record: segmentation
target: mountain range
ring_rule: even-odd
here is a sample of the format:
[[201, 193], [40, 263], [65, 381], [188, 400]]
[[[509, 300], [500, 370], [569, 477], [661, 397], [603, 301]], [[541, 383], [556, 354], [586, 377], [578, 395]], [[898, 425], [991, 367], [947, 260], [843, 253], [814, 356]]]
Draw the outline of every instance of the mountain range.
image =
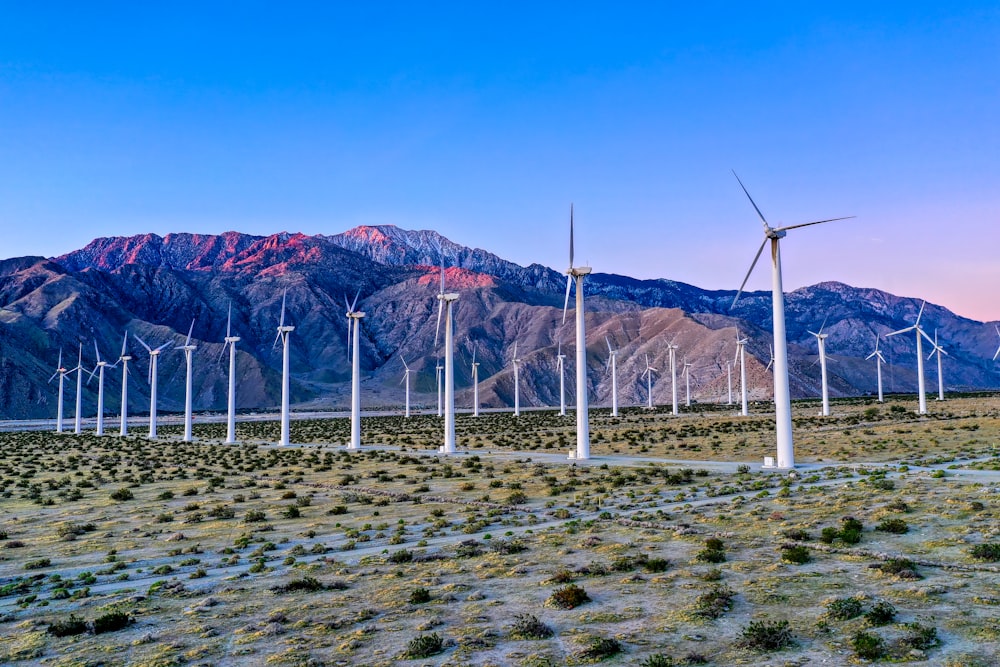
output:
[[[218, 235], [178, 234], [99, 238], [79, 250], [54, 258], [28, 257], [0, 260], [0, 419], [52, 418], [56, 411], [56, 388], [50, 381], [61, 349], [67, 366], [74, 366], [80, 344], [86, 370], [95, 366], [94, 342], [105, 360], [117, 361], [126, 331], [154, 346], [170, 341], [180, 345], [194, 320], [195, 410], [222, 410], [226, 400], [226, 361], [220, 358], [230, 303], [234, 336], [238, 334], [239, 409], [271, 409], [279, 403], [281, 359], [274, 342], [283, 293], [287, 295], [287, 320], [296, 327], [291, 337], [292, 399], [297, 408], [336, 409], [349, 405], [346, 299], [360, 293], [362, 390], [364, 407], [396, 407], [402, 403], [402, 356], [414, 371], [414, 403], [436, 405], [434, 340], [440, 265], [444, 263], [448, 290], [461, 293], [456, 309], [456, 404], [466, 406], [471, 402], [470, 365], [473, 348], [480, 365], [480, 400], [486, 407], [512, 404], [511, 347], [518, 341], [522, 405], [558, 405], [557, 346], [568, 352], [567, 393], [573, 395], [573, 317], [562, 323], [565, 274], [540, 265], [521, 266], [486, 251], [461, 246], [432, 231], [409, 231], [387, 225], [358, 227], [334, 236], [281, 233], [263, 237], [231, 232]], [[617, 349], [621, 403], [645, 403], [645, 382], [639, 377], [647, 361], [655, 368], [654, 402], [668, 403], [671, 390], [665, 343], [675, 341], [691, 367], [692, 397], [702, 402], [727, 399], [727, 361], [733, 361], [737, 328], [749, 336], [748, 386], [753, 399], [769, 399], [773, 385], [769, 371], [771, 292], [748, 292], [730, 309], [735, 291], [711, 291], [673, 280], [643, 280], [596, 272], [587, 279], [588, 383], [592, 404], [610, 403], [610, 378], [606, 372], [609, 344]], [[877, 336], [913, 324], [921, 300], [828, 281], [786, 294], [786, 311], [792, 396], [819, 396], [816, 342], [809, 332], [825, 325], [832, 396], [856, 395], [875, 391], [875, 366], [868, 360]], [[940, 306], [927, 303], [921, 323], [945, 348], [944, 377], [948, 391], [1000, 388], [1000, 365], [991, 361], [998, 341], [993, 325], [963, 318]], [[915, 338], [910, 334], [883, 340], [886, 391], [916, 392]], [[160, 409], [183, 409], [184, 354], [167, 350], [159, 361]], [[148, 411], [147, 354], [131, 341], [130, 415]], [[107, 413], [119, 412], [120, 371], [106, 374]], [[96, 409], [96, 383], [84, 385], [84, 414], [91, 417]], [[936, 386], [936, 365], [927, 363], [928, 387]]]

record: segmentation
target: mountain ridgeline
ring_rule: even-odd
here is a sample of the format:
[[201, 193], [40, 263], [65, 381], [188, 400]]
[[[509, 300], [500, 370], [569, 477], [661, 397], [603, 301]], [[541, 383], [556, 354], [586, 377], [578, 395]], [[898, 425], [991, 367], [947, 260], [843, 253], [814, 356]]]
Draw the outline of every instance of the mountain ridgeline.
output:
[[[221, 410], [225, 408], [227, 361], [220, 358], [230, 302], [234, 335], [239, 335], [237, 407], [246, 410], [271, 409], [279, 403], [281, 358], [274, 342], [283, 293], [287, 293], [287, 320], [296, 327], [291, 337], [292, 400], [298, 408], [339, 409], [348, 406], [350, 372], [344, 299], [360, 292], [362, 393], [365, 408], [393, 408], [402, 404], [402, 356], [416, 373], [411, 379], [415, 405], [435, 405], [435, 368], [440, 350], [434, 349], [439, 265], [445, 263], [448, 289], [462, 294], [455, 310], [457, 406], [471, 405], [471, 351], [480, 363], [480, 401], [487, 408], [512, 404], [511, 347], [518, 341], [522, 405], [558, 405], [557, 344], [574, 359], [573, 317], [561, 324], [565, 275], [538, 264], [522, 267], [483, 250], [463, 247], [431, 231], [406, 231], [393, 226], [360, 227], [332, 236], [281, 233], [265, 237], [229, 232], [220, 235], [170, 234], [96, 239], [86, 247], [57, 258], [25, 257], [0, 261], [0, 419], [53, 418], [58, 394], [49, 382], [60, 352], [72, 367], [82, 343], [84, 368], [95, 367], [94, 340], [104, 360], [117, 361], [125, 331], [155, 346], [169, 341], [181, 345], [194, 318], [195, 410]], [[645, 403], [645, 356], [659, 372], [653, 385], [654, 402], [667, 403], [671, 392], [666, 343], [675, 341], [691, 366], [692, 397], [699, 401], [727, 400], [727, 363], [734, 359], [737, 328], [749, 335], [748, 388], [753, 399], [770, 398], [771, 293], [747, 292], [731, 311], [734, 291], [710, 291], [672, 280], [641, 280], [597, 272], [587, 279], [588, 388], [593, 406], [611, 402], [607, 343], [618, 350], [619, 393], [623, 404]], [[815, 313], [825, 314], [831, 395], [840, 397], [875, 391], [874, 362], [864, 360], [874, 347], [875, 337], [913, 324], [921, 300], [835, 283], [821, 283], [785, 295], [792, 396], [818, 396], [820, 383], [815, 340], [807, 331], [820, 326]], [[944, 377], [947, 390], [1000, 388], [1000, 365], [991, 361], [998, 341], [992, 325], [963, 318], [929, 303], [921, 320], [927, 331], [937, 330], [945, 351]], [[881, 341], [889, 366], [883, 371], [887, 391], [916, 391], [915, 339], [910, 333]], [[159, 362], [159, 408], [169, 411], [183, 408], [184, 355], [167, 348]], [[130, 415], [148, 411], [147, 353], [131, 341]], [[106, 411], [118, 413], [121, 375], [117, 368], [106, 374]], [[84, 385], [84, 414], [91, 417], [96, 409], [96, 381]], [[568, 367], [566, 377], [571, 404], [576, 372]], [[929, 387], [936, 385], [936, 364], [926, 365]]]

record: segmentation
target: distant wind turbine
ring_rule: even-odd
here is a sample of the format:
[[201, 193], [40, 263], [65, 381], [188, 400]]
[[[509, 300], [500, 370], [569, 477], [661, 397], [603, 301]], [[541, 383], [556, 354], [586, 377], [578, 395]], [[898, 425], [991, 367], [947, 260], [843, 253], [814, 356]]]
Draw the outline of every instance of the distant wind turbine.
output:
[[183, 442], [192, 442], [192, 413], [193, 391], [193, 384], [192, 363], [193, 353], [198, 347], [191, 344], [191, 337], [196, 319], [193, 319], [186, 338], [185, 344], [174, 349], [184, 350], [186, 363], [185, 403], [184, 426]]
[[133, 358], [127, 352], [128, 331], [126, 330], [123, 340], [122, 348], [119, 359], [122, 364], [122, 387], [121, 404], [120, 427], [120, 437], [126, 437], [128, 433], [128, 380], [130, 372], [128, 369], [128, 362]]
[[686, 407], [690, 407], [691, 403], [690, 398], [690, 369], [693, 365], [685, 359], [683, 365], [683, 371], [685, 378], [686, 394], [686, 398], [685, 403]]
[[154, 349], [137, 336], [133, 336], [147, 351], [150, 356], [150, 362], [148, 374], [148, 381], [150, 385], [150, 414], [148, 439], [157, 439], [157, 361], [160, 353], [170, 345], [170, 341], [166, 342]]
[[473, 345], [473, 350], [471, 366], [473, 389], [473, 417], [479, 417], [479, 392], [478, 369], [480, 363], [476, 361], [477, 345]]
[[929, 342], [933, 343], [933, 341], [923, 330], [920, 326], [920, 321], [926, 302], [924, 301], [921, 306], [914, 324], [903, 329], [886, 334], [886, 338], [911, 331], [914, 331], [916, 336], [916, 346], [918, 385], [918, 414], [927, 414], [925, 390], [924, 361], [922, 350], [922, 339], [926, 338]]
[[612, 378], [612, 417], [618, 417], [618, 397], [617, 374], [617, 368], [616, 359], [618, 351], [612, 347], [609, 339], [606, 335], [606, 341], [609, 351], [609, 360], [608, 365]]
[[295, 326], [285, 326], [285, 314], [287, 290], [283, 290], [282, 303], [276, 338], [273, 347], [281, 340], [282, 344], [282, 386], [279, 446], [289, 446], [290, 442], [290, 358], [289, 341], [290, 333], [294, 331]]
[[575, 281], [576, 291], [576, 385], [577, 437], [576, 450], [570, 457], [579, 460], [590, 460], [589, 408], [587, 390], [587, 371], [584, 296], [584, 278], [592, 272], [591, 267], [574, 267], [574, 234], [573, 207], [571, 203], [569, 251], [569, 267], [567, 271], [567, 284], [563, 315], [563, 324], [565, 324], [569, 301], [570, 289]]
[[814, 336], [817, 340], [819, 355], [819, 361], [821, 369], [821, 388], [822, 408], [819, 416], [830, 416], [830, 409], [828, 387], [827, 362], [825, 348], [825, 344], [828, 334], [824, 334], [825, 319], [818, 332], [808, 331], [808, 333]]
[[56, 423], [56, 433], [62, 433], [64, 428], [64, 380], [69, 371], [63, 366], [62, 359], [62, 350], [60, 350], [56, 370], [47, 382], [51, 383], [57, 376], [59, 380], [58, 385], [57, 418]]
[[732, 363], [728, 359], [726, 360], [727, 370], [728, 399], [727, 403], [729, 406], [733, 404], [732, 377]]
[[435, 339], [436, 348], [443, 313], [445, 317], [444, 391], [445, 395], [444, 406], [444, 443], [440, 450], [444, 454], [456, 453], [454, 383], [454, 321], [453, 310], [455, 302], [459, 299], [459, 293], [445, 293], [445, 275], [444, 266], [442, 260], [440, 276], [440, 290], [437, 296], [439, 303], [438, 318]]
[[560, 416], [565, 416], [566, 412], [565, 389], [565, 361], [566, 355], [561, 352], [561, 341], [557, 348], [557, 366], [559, 374], [560, 398]]
[[658, 371], [650, 365], [648, 355], [645, 355], [645, 360], [646, 364], [645, 369], [642, 375], [645, 375], [647, 380], [647, 409], [653, 409], [652, 390], [652, 381], [651, 383], [652, 374]]
[[365, 317], [365, 313], [356, 310], [357, 302], [361, 291], [357, 292], [353, 303], [349, 303], [345, 294], [346, 316], [348, 320], [348, 348], [351, 352], [352, 368], [351, 432], [348, 449], [353, 450], [360, 449], [361, 431], [360, 400], [360, 349], [359, 344], [360, 320]]
[[[999, 357], [1000, 359], [1000, 348], [999, 346], [993, 358], [993, 361], [996, 361]], [[995, 326], [998, 336], [999, 338], [1000, 336], [1000, 326]]]
[[676, 353], [680, 346], [675, 344], [676, 338], [667, 344], [671, 377], [672, 414], [675, 416], [679, 414], [678, 399], [677, 374]]
[[105, 369], [108, 365], [106, 361], [102, 360], [99, 351], [96, 338], [94, 342], [96, 361], [95, 368], [89, 373], [88, 384], [96, 374], [98, 377], [98, 395], [96, 425], [96, 435], [100, 436], [104, 434], [104, 375]]
[[405, 410], [404, 414], [405, 418], [410, 418], [411, 414], [410, 407], [410, 386], [409, 377], [411, 373], [411, 370], [406, 363], [404, 358], [400, 354], [400, 358], [405, 370], [401, 383], [405, 385]]
[[224, 341], [224, 346], [220, 355], [224, 354], [227, 347], [229, 348], [229, 371], [227, 405], [227, 431], [226, 444], [235, 444], [236, 440], [235, 435], [236, 378], [236, 343], [242, 339], [238, 336], [232, 336], [231, 321], [232, 304], [230, 301], [227, 322], [227, 329]]
[[942, 365], [942, 354], [946, 355], [948, 354], [938, 343], [938, 333], [935, 328], [933, 344], [933, 349], [928, 358], [929, 361], [936, 353], [937, 360], [938, 390], [939, 388], [938, 400], [943, 402], [944, 398], [943, 368]]
[[795, 468], [788, 370], [787, 345], [779, 242], [789, 230], [848, 218], [847, 217], [822, 220], [775, 228], [770, 226], [737, 175], [737, 180], [756, 211], [763, 225], [765, 237], [733, 302], [734, 307], [765, 246], [770, 242], [772, 263], [772, 282], [773, 334], [775, 352], [774, 381], [774, 398], [775, 402], [777, 453], [776, 467], [780, 469]]
[[739, 362], [740, 370], [741, 408], [741, 416], [748, 416], [748, 393], [746, 369], [745, 346], [749, 339], [741, 336], [737, 329], [736, 342], [736, 353], [733, 364]]
[[79, 343], [79, 349], [78, 366], [68, 371], [77, 373], [76, 380], [76, 403], [74, 433], [79, 435], [82, 431], [82, 374], [84, 370], [82, 366], [82, 343]]
[[511, 362], [513, 366], [514, 374], [514, 417], [520, 417], [519, 391], [519, 366], [521, 362], [517, 355], [517, 343], [515, 340]]
[[880, 336], [876, 332], [875, 336], [876, 342], [874, 351], [866, 357], [866, 360], [876, 358], [877, 376], [878, 402], [880, 403], [884, 402], [883, 393], [882, 370], [882, 365], [885, 361], [884, 357], [879, 349]]

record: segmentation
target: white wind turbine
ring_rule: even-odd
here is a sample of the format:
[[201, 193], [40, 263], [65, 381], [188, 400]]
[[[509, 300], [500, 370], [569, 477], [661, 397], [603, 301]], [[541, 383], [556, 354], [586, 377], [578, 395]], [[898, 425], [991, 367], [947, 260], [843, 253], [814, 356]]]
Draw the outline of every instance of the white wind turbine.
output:
[[195, 320], [193, 319], [184, 345], [174, 348], [184, 350], [186, 363], [185, 402], [184, 427], [183, 442], [192, 442], [192, 413], [193, 391], [193, 384], [192, 363], [193, 353], [198, 347], [191, 344], [191, 337]]
[[157, 362], [160, 353], [170, 345], [170, 341], [165, 342], [157, 348], [153, 349], [138, 336], [133, 337], [146, 349], [150, 356], [150, 362], [148, 374], [148, 381], [150, 385], [150, 415], [148, 439], [157, 439]]
[[400, 384], [405, 384], [405, 410], [404, 414], [405, 418], [409, 418], [411, 416], [410, 405], [410, 384], [409, 377], [411, 373], [411, 370], [406, 363], [404, 358], [400, 355], [401, 363], [402, 361], [405, 371]]
[[[993, 361], [996, 361], [999, 357], [1000, 359], [1000, 348], [999, 346], [993, 358]], [[1000, 326], [995, 326], [998, 336], [999, 338], [1000, 336]]]
[[674, 340], [667, 344], [669, 356], [669, 362], [671, 375], [672, 405], [672, 415], [679, 415], [678, 398], [677, 376], [676, 359], [676, 351], [679, 349]]
[[576, 291], [576, 380], [577, 442], [576, 450], [570, 457], [577, 460], [588, 460], [590, 456], [589, 409], [587, 390], [587, 372], [584, 298], [583, 279], [592, 272], [591, 267], [574, 267], [574, 234], [573, 207], [571, 203], [569, 257], [569, 267], [567, 271], [567, 285], [563, 316], [563, 324], [565, 324], [569, 301], [570, 289], [575, 281]]
[[728, 359], [726, 360], [727, 370], [728, 401], [727, 404], [729, 405], [733, 405], [732, 378], [732, 363]]
[[939, 388], [938, 401], [944, 401], [944, 385], [943, 381], [942, 354], [946, 355], [948, 354], [938, 343], [938, 339], [937, 330], [935, 329], [933, 344], [933, 349], [928, 358], [929, 361], [936, 353], [937, 358], [938, 390]]
[[693, 365], [685, 359], [683, 365], [683, 371], [685, 378], [686, 394], [686, 398], [685, 403], [686, 407], [690, 407], [690, 369]]
[[656, 369], [650, 366], [648, 355], [645, 355], [645, 360], [646, 364], [645, 369], [641, 376], [645, 374], [647, 381], [647, 409], [653, 409], [652, 392], [652, 384], [651, 380], [653, 372], [658, 372]]
[[511, 362], [513, 366], [514, 372], [514, 417], [520, 417], [519, 392], [519, 366], [521, 362], [517, 355], [517, 343], [515, 340]]
[[825, 319], [818, 332], [808, 331], [808, 333], [814, 336], [817, 340], [819, 355], [819, 361], [821, 369], [821, 388], [822, 408], [819, 416], [830, 416], [830, 411], [828, 385], [827, 362], [825, 348], [825, 344], [828, 334], [824, 334]]
[[69, 371], [63, 366], [62, 359], [62, 350], [60, 350], [58, 363], [55, 371], [48, 381], [50, 384], [57, 376], [59, 380], [58, 385], [58, 397], [57, 410], [56, 433], [62, 433], [64, 426], [64, 380]]
[[126, 331], [123, 340], [122, 348], [119, 360], [122, 364], [122, 387], [121, 404], [120, 427], [120, 436], [127, 436], [128, 432], [128, 408], [128, 379], [130, 372], [128, 369], [128, 362], [132, 359], [131, 355], [127, 354], [127, 349], [128, 332]]
[[618, 350], [612, 348], [609, 338], [606, 335], [606, 341], [609, 351], [609, 368], [612, 378], [612, 417], [618, 417], [618, 398], [617, 375], [617, 366], [616, 359]]
[[352, 390], [351, 413], [351, 435], [348, 449], [355, 450], [360, 449], [361, 420], [360, 413], [360, 358], [359, 335], [360, 320], [365, 317], [365, 313], [355, 310], [360, 294], [360, 290], [356, 295], [353, 303], [349, 303], [345, 294], [346, 316], [348, 320], [348, 347], [351, 351], [352, 365]]
[[238, 336], [233, 336], [231, 330], [231, 317], [232, 305], [230, 301], [228, 311], [226, 335], [224, 339], [224, 346], [220, 354], [220, 358], [229, 347], [229, 370], [227, 404], [227, 429], [226, 444], [236, 444], [235, 431], [236, 383], [236, 343], [242, 339]]
[[455, 302], [459, 299], [459, 293], [445, 293], [445, 274], [442, 260], [441, 268], [440, 289], [438, 296], [439, 306], [435, 340], [436, 348], [440, 329], [442, 313], [445, 317], [445, 355], [444, 382], [445, 386], [444, 415], [445, 426], [444, 443], [440, 450], [444, 454], [456, 453], [454, 385], [454, 323], [453, 310]]
[[95, 350], [95, 354], [97, 361], [94, 369], [89, 373], [88, 384], [96, 374], [98, 377], [98, 395], [96, 425], [96, 435], [100, 436], [104, 434], [104, 375], [105, 369], [108, 365], [106, 361], [102, 360], [98, 348], [96, 338], [94, 342]]
[[921, 306], [914, 324], [903, 329], [886, 334], [886, 338], [911, 331], [914, 331], [916, 336], [916, 346], [918, 385], [918, 413], [923, 415], [927, 413], [925, 390], [924, 363], [922, 352], [922, 338], [926, 338], [929, 342], [933, 343], [933, 341], [923, 330], [920, 326], [920, 321], [926, 302], [924, 301]]
[[884, 357], [879, 349], [880, 336], [876, 332], [876, 343], [874, 351], [866, 357], [866, 360], [876, 358], [877, 374], [878, 402], [880, 403], [884, 402], [883, 393], [882, 370], [882, 364], [886, 363]]
[[772, 282], [773, 334], [775, 352], [774, 391], [776, 426], [777, 454], [776, 467], [780, 469], [794, 468], [794, 447], [792, 431], [786, 333], [779, 242], [789, 230], [839, 220], [847, 219], [847, 217], [822, 220], [775, 228], [770, 226], [737, 175], [737, 179], [761, 220], [765, 237], [733, 302], [734, 307], [766, 244], [770, 241], [772, 264]]
[[478, 368], [480, 363], [476, 361], [476, 357], [477, 345], [474, 345], [473, 350], [471, 366], [473, 389], [473, 417], [479, 417], [479, 397], [478, 374]]
[[565, 361], [566, 355], [561, 352], [561, 341], [557, 348], [557, 363], [560, 380], [560, 416], [565, 416], [566, 412], [565, 391]]
[[76, 372], [77, 376], [76, 389], [76, 403], [74, 433], [79, 435], [82, 431], [82, 374], [84, 370], [82, 366], [82, 343], [79, 343], [79, 349], [78, 366], [68, 372]]
[[740, 370], [741, 416], [748, 416], [748, 392], [746, 370], [745, 348], [748, 338], [741, 338], [737, 329], [736, 342], [737, 347], [734, 361], [734, 365], [739, 362]]
[[289, 446], [290, 442], [290, 368], [289, 339], [290, 333], [295, 330], [295, 326], [288, 326], [284, 325], [287, 290], [283, 290], [282, 304], [276, 338], [272, 348], [277, 345], [278, 339], [282, 341], [283, 350], [281, 410], [280, 423], [280, 446]]

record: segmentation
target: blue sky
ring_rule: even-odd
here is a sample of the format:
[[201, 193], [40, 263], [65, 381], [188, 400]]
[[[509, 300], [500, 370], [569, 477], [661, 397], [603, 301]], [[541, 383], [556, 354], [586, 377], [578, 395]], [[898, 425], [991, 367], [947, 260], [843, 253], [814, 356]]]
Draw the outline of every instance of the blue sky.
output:
[[[782, 245], [786, 290], [829, 279], [928, 299], [975, 319], [1000, 319], [1000, 214], [1000, 8], [994, 3], [386, 3], [279, 4], [275, 3], [75, 3], [39, 5], [0, 3], [0, 257], [62, 254], [98, 236], [177, 232], [336, 233], [356, 225], [390, 223], [413, 229], [433, 228], [460, 243], [485, 248], [514, 261], [565, 268], [568, 203], [577, 206], [577, 254], [599, 271], [675, 279], [709, 288], [737, 288], [761, 240], [761, 227], [731, 172], [735, 168], [772, 225], [854, 214], [853, 220], [792, 231]], [[762, 266], [748, 284], [752, 290], [770, 286]]]

